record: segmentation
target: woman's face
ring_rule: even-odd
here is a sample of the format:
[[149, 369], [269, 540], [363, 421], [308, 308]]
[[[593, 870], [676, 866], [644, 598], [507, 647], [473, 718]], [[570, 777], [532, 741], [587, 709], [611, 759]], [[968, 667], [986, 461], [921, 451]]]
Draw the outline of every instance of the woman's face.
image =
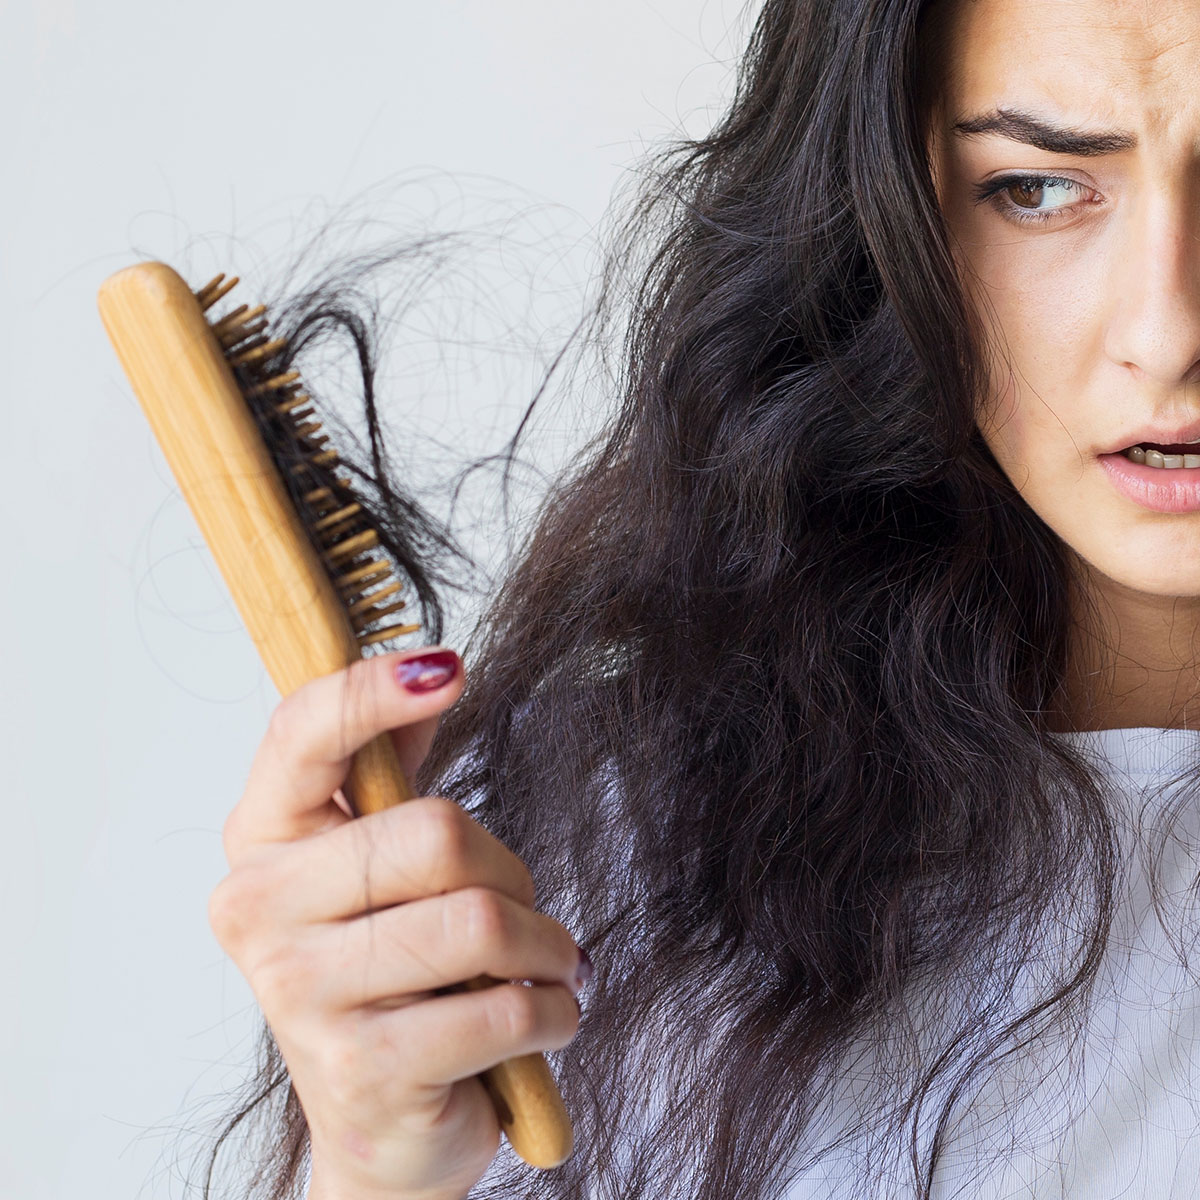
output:
[[[998, 462], [1033, 510], [1110, 584], [1159, 596], [1200, 596], [1200, 3], [1185, 0], [955, 0], [946, 16], [945, 85], [930, 137], [935, 181], [960, 269], [995, 349], [990, 393], [980, 406], [979, 425]], [[1131, 462], [1127, 449], [1157, 447], [1163, 457]]]

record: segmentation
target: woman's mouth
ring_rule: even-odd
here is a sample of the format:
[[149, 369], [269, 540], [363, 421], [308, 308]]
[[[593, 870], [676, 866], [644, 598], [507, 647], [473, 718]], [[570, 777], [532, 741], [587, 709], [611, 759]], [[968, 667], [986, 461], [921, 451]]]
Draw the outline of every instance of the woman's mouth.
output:
[[1159, 469], [1185, 469], [1200, 468], [1200, 443], [1180, 443], [1168, 445], [1151, 443], [1145, 443], [1129, 447], [1121, 452], [1129, 461]]
[[1144, 442], [1115, 452], [1100, 455], [1099, 460], [1112, 484], [1121, 494], [1141, 507], [1157, 512], [1179, 514], [1200, 511], [1200, 443], [1156, 443]]

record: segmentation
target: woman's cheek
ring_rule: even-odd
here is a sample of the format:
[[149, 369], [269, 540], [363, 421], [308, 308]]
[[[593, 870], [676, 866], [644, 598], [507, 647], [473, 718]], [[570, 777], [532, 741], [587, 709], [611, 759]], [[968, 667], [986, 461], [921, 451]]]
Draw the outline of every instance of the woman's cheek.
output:
[[1014, 380], [1010, 380], [994, 394], [993, 398], [980, 414], [979, 423], [980, 430], [993, 455], [1015, 485], [1021, 488], [1022, 480], [1014, 475], [1015, 470], [1029, 465], [1027, 459], [1030, 443], [1029, 420], [1020, 403]]

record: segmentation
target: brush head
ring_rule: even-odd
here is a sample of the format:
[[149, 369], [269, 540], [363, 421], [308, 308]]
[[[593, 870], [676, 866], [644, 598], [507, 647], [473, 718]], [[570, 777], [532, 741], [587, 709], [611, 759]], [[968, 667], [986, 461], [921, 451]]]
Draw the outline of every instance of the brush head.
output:
[[407, 606], [394, 565], [381, 551], [380, 536], [356, 495], [351, 480], [338, 471], [339, 453], [332, 448], [296, 370], [287, 368], [288, 341], [270, 336], [265, 306], [238, 305], [214, 321], [207, 315], [239, 282], [220, 273], [193, 294], [234, 374], [300, 518], [346, 610], [359, 645], [365, 649], [417, 631], [420, 625], [392, 619]]
[[103, 281], [97, 303], [109, 338], [264, 664], [283, 696], [311, 679], [343, 668], [385, 642], [418, 628], [393, 618], [404, 606], [393, 559], [405, 566], [402, 547], [372, 526], [366, 506], [337, 467], [339, 454], [328, 445], [291, 361], [287, 340], [270, 336], [263, 307], [240, 306], [211, 322], [207, 315], [238, 281], [221, 274], [195, 293], [175, 270], [162, 262], [144, 262], [125, 268]]

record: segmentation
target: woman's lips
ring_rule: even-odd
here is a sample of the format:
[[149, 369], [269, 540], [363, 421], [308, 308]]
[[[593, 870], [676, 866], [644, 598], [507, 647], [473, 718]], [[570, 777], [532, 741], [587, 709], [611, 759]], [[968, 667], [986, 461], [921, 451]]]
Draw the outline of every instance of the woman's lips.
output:
[[1166, 513], [1184, 513], [1200, 511], [1200, 468], [1160, 468], [1134, 463], [1121, 452], [1100, 455], [1099, 460], [1115, 488], [1124, 496], [1148, 510]]

